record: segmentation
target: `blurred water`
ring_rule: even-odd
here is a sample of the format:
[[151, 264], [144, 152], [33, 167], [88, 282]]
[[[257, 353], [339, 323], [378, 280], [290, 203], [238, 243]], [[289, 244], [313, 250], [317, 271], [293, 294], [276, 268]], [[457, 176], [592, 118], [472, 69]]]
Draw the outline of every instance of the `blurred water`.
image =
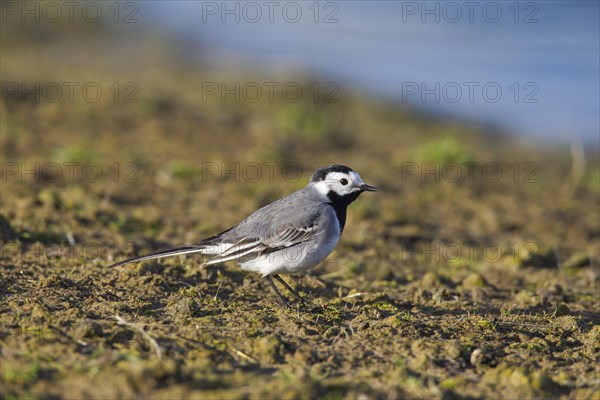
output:
[[227, 2], [161, 1], [144, 3], [143, 13], [160, 27], [212, 47], [212, 62], [225, 65], [242, 60], [255, 67], [277, 70], [283, 68], [305, 69], [340, 85], [341, 93], [346, 88], [358, 88], [379, 96], [410, 104], [426, 111], [490, 123], [508, 132], [548, 139], [570, 140], [580, 138], [595, 147], [599, 141], [600, 123], [600, 1], [588, 1], [486, 2], [395, 2], [391, 1], [305, 2]]

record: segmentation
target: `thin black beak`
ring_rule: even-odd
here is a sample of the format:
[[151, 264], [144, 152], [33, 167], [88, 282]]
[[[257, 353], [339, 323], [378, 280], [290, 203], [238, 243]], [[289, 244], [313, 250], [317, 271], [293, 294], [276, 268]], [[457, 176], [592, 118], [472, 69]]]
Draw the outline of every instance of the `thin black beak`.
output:
[[371, 191], [373, 192], [380, 191], [380, 189], [376, 187], [369, 185], [363, 183], [360, 187], [361, 191]]

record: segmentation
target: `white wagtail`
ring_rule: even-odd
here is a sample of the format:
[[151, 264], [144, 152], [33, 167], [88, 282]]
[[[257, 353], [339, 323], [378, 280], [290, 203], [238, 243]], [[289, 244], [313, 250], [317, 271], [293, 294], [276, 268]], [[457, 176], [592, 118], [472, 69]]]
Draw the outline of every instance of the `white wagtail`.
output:
[[365, 184], [358, 173], [343, 165], [332, 165], [315, 171], [306, 187], [261, 208], [236, 225], [223, 232], [194, 244], [160, 251], [122, 261], [110, 266], [116, 267], [129, 263], [180, 255], [195, 253], [212, 256], [203, 265], [211, 265], [233, 260], [240, 265], [242, 269], [262, 273], [286, 308], [288, 304], [277, 288], [272, 279], [276, 279], [298, 299], [304, 302], [301, 296], [278, 275], [291, 274], [308, 270], [323, 261], [336, 247], [345, 225], [347, 207], [364, 191], [379, 191], [378, 188]]

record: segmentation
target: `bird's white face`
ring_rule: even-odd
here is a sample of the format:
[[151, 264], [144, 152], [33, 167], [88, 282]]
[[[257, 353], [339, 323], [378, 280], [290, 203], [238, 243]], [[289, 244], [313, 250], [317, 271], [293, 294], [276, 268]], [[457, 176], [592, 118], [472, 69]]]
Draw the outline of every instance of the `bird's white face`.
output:
[[331, 190], [341, 197], [354, 193], [359, 193], [365, 190], [365, 184], [359, 175], [359, 174], [354, 171], [344, 172], [336, 172], [334, 171], [327, 174], [324, 180], [316, 182], [315, 186], [321, 195], [322, 194], [325, 198]]

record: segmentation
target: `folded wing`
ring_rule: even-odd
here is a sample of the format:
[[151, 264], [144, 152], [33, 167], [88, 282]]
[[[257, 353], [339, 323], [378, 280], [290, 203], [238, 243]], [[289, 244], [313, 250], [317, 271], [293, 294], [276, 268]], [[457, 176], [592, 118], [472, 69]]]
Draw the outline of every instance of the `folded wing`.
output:
[[223, 251], [219, 254], [211, 258], [202, 265], [211, 265], [220, 263], [231, 260], [244, 261], [277, 251], [299, 245], [308, 241], [314, 236], [318, 229], [318, 225], [313, 225], [297, 228], [289, 226], [279, 230], [263, 238], [244, 238], [235, 243], [231, 244]]

